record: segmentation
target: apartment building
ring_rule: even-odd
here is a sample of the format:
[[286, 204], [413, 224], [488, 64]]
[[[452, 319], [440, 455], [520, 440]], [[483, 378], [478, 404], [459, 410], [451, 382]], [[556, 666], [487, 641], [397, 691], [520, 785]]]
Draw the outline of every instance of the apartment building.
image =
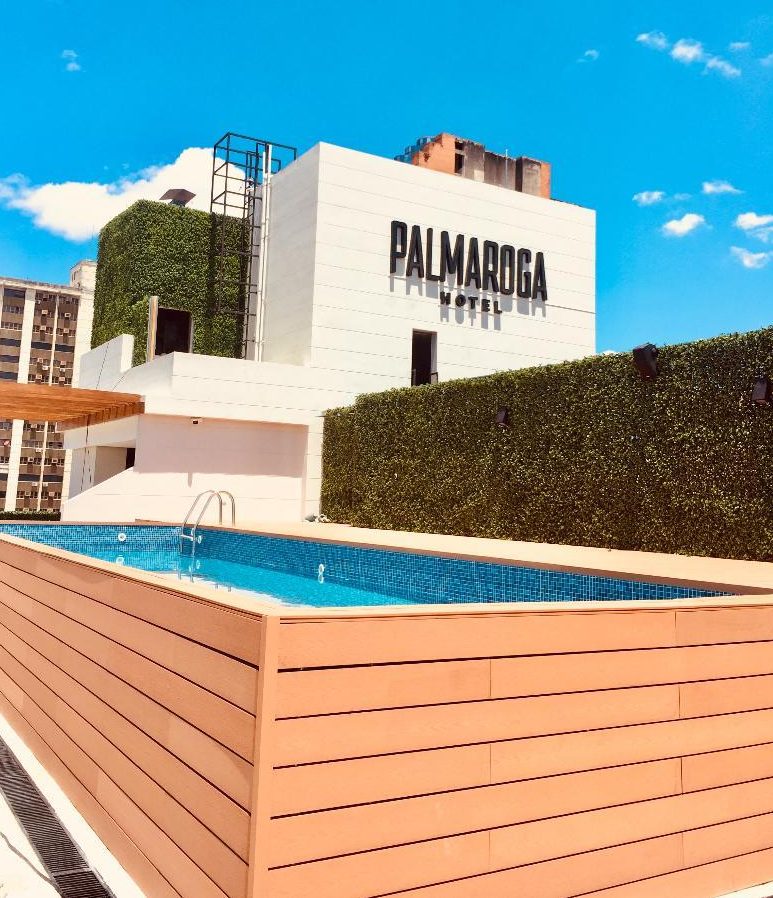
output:
[[[0, 276], [2, 307], [0, 314], [0, 380], [53, 385], [65, 388], [73, 384], [80, 356], [90, 348], [96, 268], [96, 262], [83, 260], [71, 268], [69, 285], [59, 285]], [[67, 495], [69, 476], [69, 454], [64, 448], [62, 435], [56, 431], [55, 422], [17, 420], [0, 420], [0, 506], [6, 511], [55, 511], [59, 509], [62, 497]]]

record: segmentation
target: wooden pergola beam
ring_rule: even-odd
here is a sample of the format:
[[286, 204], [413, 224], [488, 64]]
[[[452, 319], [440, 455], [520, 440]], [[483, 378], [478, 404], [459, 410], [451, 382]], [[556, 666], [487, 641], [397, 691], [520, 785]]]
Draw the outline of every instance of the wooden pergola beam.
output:
[[140, 414], [145, 410], [141, 395], [103, 390], [95, 390], [39, 384], [23, 384], [0, 381], [0, 418], [58, 422], [60, 429], [69, 429]]

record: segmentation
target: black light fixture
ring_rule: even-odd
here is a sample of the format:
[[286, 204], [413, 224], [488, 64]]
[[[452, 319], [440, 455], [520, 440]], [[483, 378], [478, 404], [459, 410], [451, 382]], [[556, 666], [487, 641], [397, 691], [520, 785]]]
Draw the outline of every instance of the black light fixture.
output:
[[642, 379], [645, 380], [653, 380], [659, 375], [657, 363], [658, 349], [653, 343], [646, 343], [634, 348], [632, 352], [633, 362]]
[[173, 188], [166, 191], [160, 199], [162, 201], [169, 201], [170, 205], [185, 207], [195, 196], [195, 193], [183, 188]]
[[763, 371], [759, 371], [753, 383], [751, 394], [751, 402], [759, 407], [770, 407], [771, 403], [771, 384], [768, 377]]
[[495, 424], [504, 430], [510, 426], [510, 416], [509, 409], [505, 407], [500, 407], [497, 411], [495, 417]]

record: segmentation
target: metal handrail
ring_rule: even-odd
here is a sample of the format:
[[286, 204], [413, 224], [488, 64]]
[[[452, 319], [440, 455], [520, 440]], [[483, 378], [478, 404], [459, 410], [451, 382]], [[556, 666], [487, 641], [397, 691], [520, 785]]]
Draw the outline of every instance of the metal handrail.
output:
[[[236, 514], [235, 497], [228, 491], [207, 490], [197, 495], [189, 509], [182, 524], [179, 539], [179, 550], [182, 555], [183, 540], [189, 540], [191, 544], [191, 557], [195, 557], [196, 539], [196, 532], [207, 509], [213, 498], [218, 498], [218, 524], [223, 525], [224, 496], [229, 498], [231, 506], [231, 526], [235, 526]], [[193, 524], [190, 525], [190, 520], [202, 497], [206, 498]], [[185, 533], [185, 529], [190, 526], [190, 533]]]
[[218, 490], [218, 496], [220, 497], [221, 507], [220, 523], [222, 524], [222, 503], [223, 497], [227, 497], [230, 501], [231, 509], [231, 527], [235, 526], [236, 520], [236, 512], [235, 499], [232, 493], [226, 490]]

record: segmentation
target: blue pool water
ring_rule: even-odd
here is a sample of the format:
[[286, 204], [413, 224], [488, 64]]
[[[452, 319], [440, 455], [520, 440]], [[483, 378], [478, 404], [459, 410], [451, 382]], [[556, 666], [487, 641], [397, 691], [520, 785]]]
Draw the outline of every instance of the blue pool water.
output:
[[179, 527], [57, 524], [47, 525], [9, 523], [0, 525], [0, 533], [38, 542], [102, 560], [227, 589], [236, 589], [289, 604], [323, 607], [518, 601], [569, 601], [689, 598], [724, 594], [696, 588], [580, 574], [413, 553], [330, 544], [309, 539], [293, 539], [202, 528], [194, 560], [190, 556], [190, 544], [186, 542], [181, 556], [179, 545]]

